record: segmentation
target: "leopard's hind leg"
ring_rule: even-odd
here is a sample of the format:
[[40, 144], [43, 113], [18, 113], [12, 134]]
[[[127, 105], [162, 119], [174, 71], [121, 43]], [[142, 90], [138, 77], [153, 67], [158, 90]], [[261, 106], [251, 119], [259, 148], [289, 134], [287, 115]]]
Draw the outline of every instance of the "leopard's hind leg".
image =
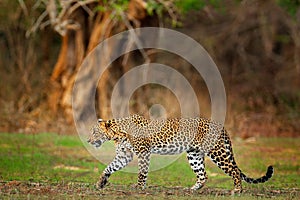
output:
[[234, 159], [232, 148], [231, 144], [230, 139], [225, 130], [223, 130], [219, 140], [216, 144], [214, 148], [207, 154], [211, 159], [218, 167], [224, 171], [224, 173], [232, 177], [234, 184], [234, 189], [231, 193], [241, 193], [242, 191], [242, 183], [241, 172], [236, 163]]
[[146, 151], [146, 150], [141, 152], [137, 155], [138, 159], [138, 169], [139, 167], [138, 180], [137, 187], [140, 189], [144, 189], [146, 187], [146, 183], [148, 175], [150, 160], [150, 151]]
[[200, 152], [195, 150], [196, 151], [188, 151], [187, 153], [187, 157], [190, 165], [192, 169], [197, 176], [197, 181], [193, 187], [190, 189], [195, 190], [202, 188], [204, 185], [206, 181], [207, 177], [205, 169], [204, 156], [204, 154]]

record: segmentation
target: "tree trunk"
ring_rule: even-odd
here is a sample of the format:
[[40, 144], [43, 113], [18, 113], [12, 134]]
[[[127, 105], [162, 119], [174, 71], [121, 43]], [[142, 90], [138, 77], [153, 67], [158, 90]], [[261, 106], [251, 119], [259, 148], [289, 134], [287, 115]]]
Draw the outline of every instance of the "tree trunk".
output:
[[[68, 29], [66, 33], [62, 38], [62, 43], [60, 52], [50, 80], [52, 89], [49, 95], [49, 104], [51, 109], [56, 112], [61, 108], [64, 112], [68, 120], [72, 121], [72, 92], [76, 74], [80, 67], [84, 58], [103, 40], [119, 32], [126, 30], [127, 28], [121, 20], [113, 20], [111, 16], [111, 11], [102, 12], [98, 11], [92, 19], [91, 19], [83, 7], [79, 7], [67, 18], [80, 24], [78, 29]], [[151, 24], [152, 25], [158, 25], [156, 16], [150, 17], [148, 16], [143, 1], [139, 0], [131, 0], [128, 5], [128, 9], [126, 13], [126, 17], [133, 26], [142, 26]], [[109, 105], [108, 96], [109, 86], [108, 82], [112, 75], [108, 69], [103, 75], [97, 87], [97, 101], [101, 102], [101, 106], [98, 110], [98, 114], [102, 117], [108, 117], [109, 113], [108, 109]], [[87, 97], [84, 94], [76, 96], [76, 101], [83, 104]], [[95, 9], [97, 4], [89, 5], [91, 10]], [[118, 68], [128, 68], [120, 64]], [[113, 52], [113, 49], [108, 50]], [[90, 94], [88, 90], [86, 93]]]

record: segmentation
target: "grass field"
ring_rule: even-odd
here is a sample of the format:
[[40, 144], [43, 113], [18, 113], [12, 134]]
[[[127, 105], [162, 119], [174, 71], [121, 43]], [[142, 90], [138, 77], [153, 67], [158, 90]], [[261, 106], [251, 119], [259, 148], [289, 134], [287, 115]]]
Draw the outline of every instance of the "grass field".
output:
[[[192, 193], [184, 188], [193, 186], [196, 177], [191, 170], [184, 155], [170, 165], [160, 170], [149, 172], [148, 187], [145, 191], [136, 190], [131, 187], [137, 181], [137, 174], [133, 173], [117, 172], [111, 176], [109, 185], [103, 190], [97, 190], [94, 185], [105, 166], [89, 154], [77, 136], [58, 135], [53, 133], [44, 133], [32, 135], [5, 133], [0, 133], [0, 198], [62, 198], [66, 199], [73, 198], [88, 198], [92, 199], [101, 198], [114, 199], [127, 198], [164, 199], [231, 199], [230, 190], [234, 187], [231, 178], [225, 175], [212, 163], [207, 158], [207, 172], [209, 178], [206, 185], [203, 189]], [[258, 177], [264, 174], [268, 165], [273, 165], [275, 169], [275, 175], [270, 181], [263, 184], [253, 185], [243, 183], [244, 191], [240, 198], [247, 199], [261, 199], [274, 197], [278, 199], [300, 199], [300, 138], [261, 138], [254, 140], [233, 140], [233, 146], [237, 163], [244, 173], [252, 177]]]

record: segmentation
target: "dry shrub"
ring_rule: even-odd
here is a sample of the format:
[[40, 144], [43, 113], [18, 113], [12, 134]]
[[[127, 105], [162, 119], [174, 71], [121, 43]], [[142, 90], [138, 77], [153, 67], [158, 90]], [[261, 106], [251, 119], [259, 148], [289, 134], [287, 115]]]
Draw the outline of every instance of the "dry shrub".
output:
[[243, 135], [263, 135], [267, 136], [276, 135], [286, 135], [299, 136], [300, 128], [300, 79], [298, 78], [300, 74], [299, 66], [300, 54], [300, 24], [282, 8], [277, 5], [275, 1], [267, 0], [269, 1], [244, 1], [244, 3], [238, 4], [230, 3], [225, 5], [225, 13], [220, 13], [215, 9], [208, 7], [202, 12], [195, 13], [196, 16], [192, 23], [188, 23], [189, 28], [194, 27], [192, 30], [185, 30], [186, 33], [190, 34], [198, 39], [214, 58], [221, 72], [225, 82], [228, 99], [228, 114], [227, 120], [233, 132], [243, 132]]
[[[236, 3], [232, 0], [222, 3], [222, 10], [207, 5], [203, 10], [189, 13], [183, 23], [184, 27], [176, 29], [193, 37], [203, 45], [217, 63], [225, 83], [227, 95], [228, 108], [226, 125], [232, 133], [244, 137], [263, 135], [268, 136], [280, 135], [299, 136], [300, 128], [300, 35], [299, 22], [271, 0], [262, 1], [258, 0]], [[0, 104], [1, 108], [0, 117], [0, 131], [50, 131], [52, 123], [56, 128], [58, 123], [67, 128], [64, 119], [59, 112], [55, 115], [49, 111], [48, 86], [51, 72], [58, 54], [58, 47], [60, 43], [55, 35], [49, 30], [39, 33], [28, 39], [24, 36], [28, 27], [24, 25], [26, 20], [32, 16], [25, 13], [21, 8], [11, 1], [6, 1], [6, 10], [17, 10], [12, 13], [6, 13], [8, 22], [0, 25], [0, 88]], [[145, 114], [153, 104], [158, 103], [164, 105], [170, 117], [179, 116], [180, 114], [177, 101], [172, 93], [160, 88], [145, 87], [135, 93], [132, 99], [136, 108]], [[188, 79], [195, 90], [200, 103], [200, 109], [205, 117], [210, 117], [210, 102], [206, 86], [202, 79], [190, 65], [179, 58], [172, 55], [164, 55], [158, 59], [167, 65], [172, 66], [183, 74]], [[109, 92], [119, 78], [127, 70], [114, 68], [109, 69], [111, 76], [108, 84], [106, 97], [110, 97]], [[66, 132], [66, 128], [58, 128], [54, 131]], [[52, 101], [59, 101], [55, 97]]]

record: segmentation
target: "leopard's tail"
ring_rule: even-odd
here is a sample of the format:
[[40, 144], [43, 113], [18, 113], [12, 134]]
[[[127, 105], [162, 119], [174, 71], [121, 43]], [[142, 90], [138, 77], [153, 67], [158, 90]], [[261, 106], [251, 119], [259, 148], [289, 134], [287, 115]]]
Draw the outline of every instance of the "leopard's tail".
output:
[[272, 166], [269, 166], [267, 170], [267, 171], [266, 175], [263, 176], [259, 178], [255, 179], [247, 177], [244, 173], [241, 173], [241, 176], [242, 180], [246, 181], [248, 183], [255, 184], [259, 183], [263, 183], [267, 181], [273, 176], [274, 170]]

